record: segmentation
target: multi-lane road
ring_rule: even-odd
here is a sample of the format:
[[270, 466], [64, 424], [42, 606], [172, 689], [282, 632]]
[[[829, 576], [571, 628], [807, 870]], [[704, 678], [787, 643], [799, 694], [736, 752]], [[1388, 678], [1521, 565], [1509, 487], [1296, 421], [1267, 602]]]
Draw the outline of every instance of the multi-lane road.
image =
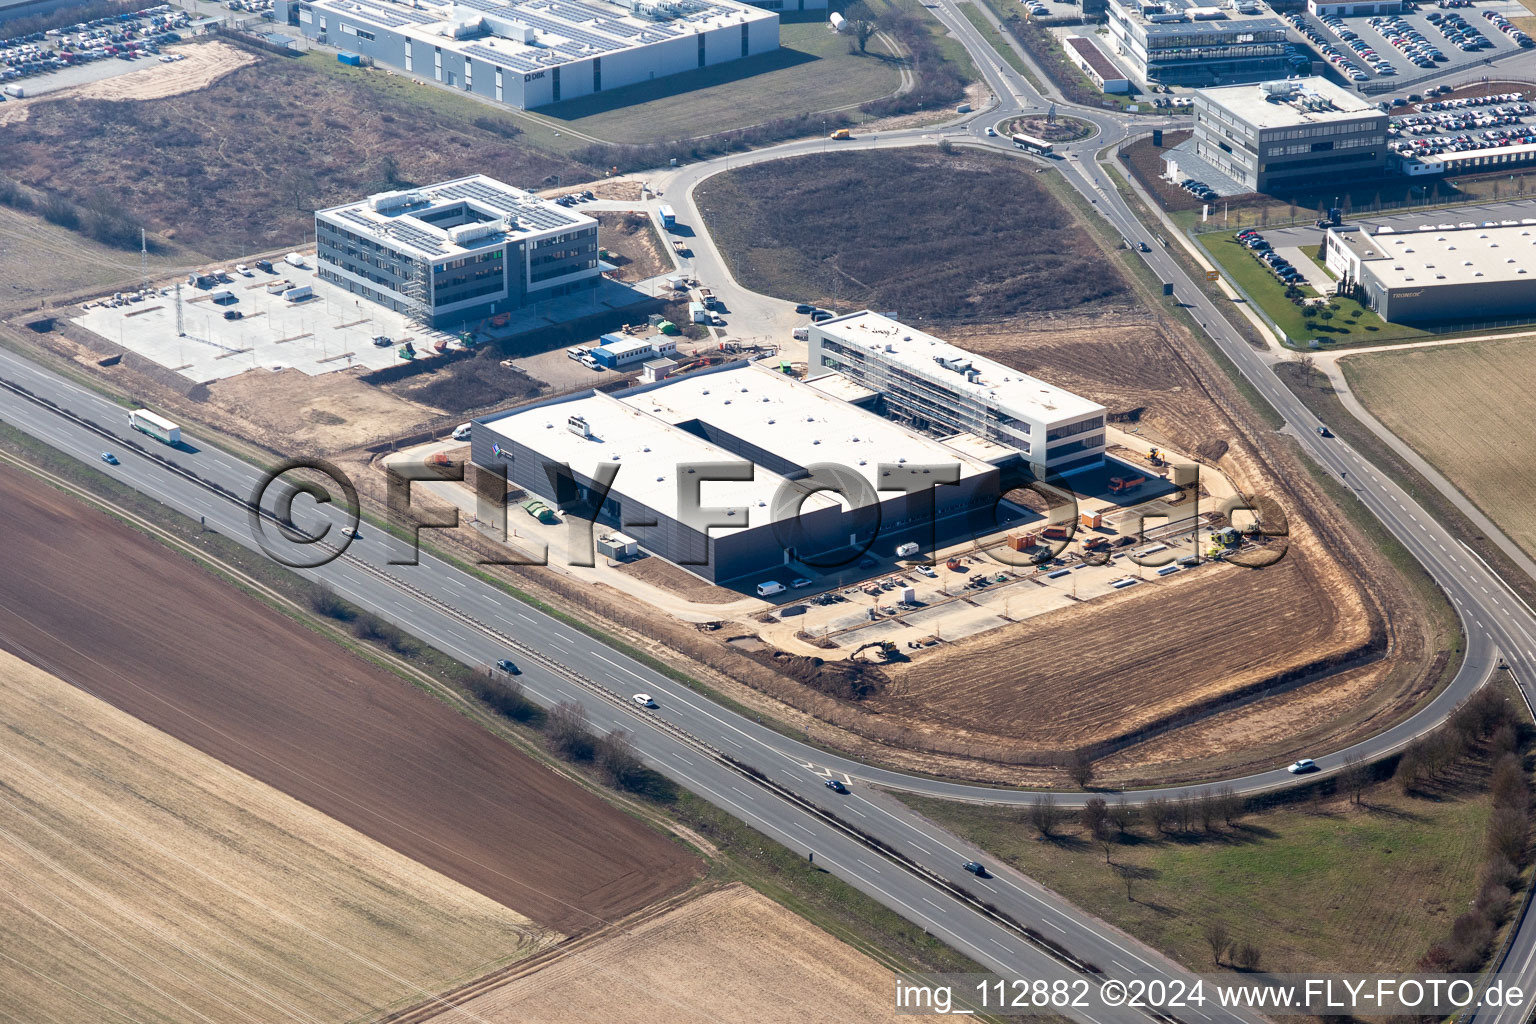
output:
[[[966, 874], [961, 863], [988, 857], [867, 788], [868, 783], [930, 795], [998, 803], [1027, 802], [1029, 794], [914, 777], [866, 765], [801, 744], [707, 699], [447, 562], [423, 553], [417, 565], [396, 565], [402, 542], [365, 524], [360, 535], [331, 563], [302, 572], [469, 664], [483, 666], [507, 656], [523, 666], [526, 692], [546, 705], [569, 699], [585, 705], [596, 728], [624, 727], [648, 761], [685, 786], [832, 872], [990, 969], [1033, 976], [1059, 968], [1059, 960], [1022, 935], [1015, 922], [1113, 977], [1176, 974], [1182, 969], [1020, 875], [996, 866], [988, 879]], [[1445, 588], [1462, 617], [1468, 638], [1466, 660], [1451, 685], [1414, 718], [1351, 749], [1317, 757], [1326, 771], [1339, 767], [1347, 753], [1380, 757], [1441, 720], [1505, 657], [1523, 686], [1536, 679], [1536, 617], [1467, 548], [1345, 444], [1316, 435], [1316, 420], [1276, 377], [1268, 358], [1248, 345], [1169, 253], [1155, 247], [1143, 257], [1285, 421], [1306, 454], [1343, 481]], [[54, 403], [51, 407], [8, 389], [0, 390], [0, 418], [243, 543], [254, 544], [247, 508], [227, 495], [252, 495], [261, 479], [258, 469], [190, 436], [188, 450], [139, 450], [120, 407], [11, 353], [0, 352], [0, 377]], [[975, 28], [944, 0], [931, 9], [968, 48], [998, 99], [992, 110], [944, 128], [897, 132], [836, 144], [841, 149], [932, 144], [941, 135], [1014, 152], [1004, 141], [987, 138], [984, 127], [1018, 110], [1043, 108], [1047, 101], [994, 55]], [[1073, 109], [1100, 128], [1097, 137], [1067, 148], [1053, 164], [1122, 236], [1138, 240], [1148, 233], [1098, 167], [1093, 153], [1125, 136], [1128, 120], [1100, 110]], [[670, 201], [684, 201], [698, 224], [698, 185], [727, 165], [723, 160], [693, 165], [663, 177]], [[1508, 967], [1529, 981], [1536, 968], [1536, 928], [1521, 927]], [[808, 140], [732, 157], [730, 164], [783, 158], [829, 148], [825, 140]], [[695, 241], [696, 257], [715, 281], [731, 282], [725, 262], [705, 234]], [[738, 317], [760, 305], [765, 316], [783, 305], [728, 284]], [[1281, 770], [1230, 781], [1238, 792], [1258, 792], [1292, 780]], [[1142, 1017], [1133, 1010], [1078, 1015], [1096, 1024]], [[851, 781], [853, 792], [841, 796], [824, 787], [827, 777]], [[629, 699], [637, 691], [654, 695], [659, 707], [643, 711]], [[122, 465], [104, 468], [97, 455], [110, 447]], [[1210, 1008], [1183, 1019], [1233, 1019]]]

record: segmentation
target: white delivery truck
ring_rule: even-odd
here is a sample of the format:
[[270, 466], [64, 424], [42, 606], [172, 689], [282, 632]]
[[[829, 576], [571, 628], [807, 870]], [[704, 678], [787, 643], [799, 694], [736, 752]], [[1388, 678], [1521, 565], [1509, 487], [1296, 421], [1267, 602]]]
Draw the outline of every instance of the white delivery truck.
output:
[[918, 544], [914, 542], [908, 542], [900, 545], [895, 549], [895, 553], [898, 558], [906, 558], [917, 554], [920, 549]]
[[756, 589], [759, 596], [764, 597], [772, 596], [785, 592], [787, 588], [782, 583], [775, 581], [767, 581], [757, 585]]
[[169, 445], [179, 445], [181, 441], [179, 426], [164, 418], [157, 415], [146, 409], [139, 409], [130, 413], [129, 423], [132, 428]]

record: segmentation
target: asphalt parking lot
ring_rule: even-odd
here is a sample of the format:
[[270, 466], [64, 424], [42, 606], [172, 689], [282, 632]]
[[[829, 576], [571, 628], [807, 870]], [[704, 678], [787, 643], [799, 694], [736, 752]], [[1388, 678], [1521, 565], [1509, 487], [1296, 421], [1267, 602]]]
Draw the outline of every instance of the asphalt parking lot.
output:
[[[1520, 51], [1518, 43], [1483, 15], [1489, 11], [1506, 18], [1524, 17], [1528, 14], [1517, 0], [1495, 0], [1465, 8], [1443, 9], [1425, 4], [1417, 12], [1382, 16], [1357, 15], [1331, 19], [1333, 27], [1305, 11], [1285, 16], [1285, 20], [1316, 50], [1353, 84], [1414, 80], [1426, 76], [1485, 66], [1487, 61]], [[1488, 41], [1487, 45], [1471, 50], [1462, 49], [1436, 25], [1457, 16]], [[1418, 66], [1409, 50], [1413, 39], [1404, 33], [1418, 33], [1427, 48], [1438, 50], [1444, 60], [1434, 60], [1429, 68]], [[1377, 64], [1361, 54], [1366, 48], [1376, 55]], [[1335, 26], [1339, 24], [1356, 39], [1345, 38]], [[1405, 45], [1394, 45], [1391, 39], [1406, 39]], [[1382, 73], [1389, 65], [1391, 73]]]
[[1524, 91], [1477, 97], [1459, 98], [1427, 95], [1421, 102], [1391, 107], [1393, 118], [1389, 125], [1389, 149], [1399, 157], [1428, 156], [1444, 153], [1476, 153], [1511, 146], [1536, 143], [1536, 109]]
[[[1472, 225], [1519, 223], [1529, 221], [1536, 222], [1536, 200], [1526, 199], [1495, 203], [1386, 214], [1376, 214], [1353, 218], [1345, 224], [1366, 225], [1373, 229], [1389, 227], [1400, 233]], [[1290, 227], [1270, 227], [1262, 229], [1263, 238], [1276, 248], [1301, 247], [1315, 252], [1326, 232], [1309, 224]]]

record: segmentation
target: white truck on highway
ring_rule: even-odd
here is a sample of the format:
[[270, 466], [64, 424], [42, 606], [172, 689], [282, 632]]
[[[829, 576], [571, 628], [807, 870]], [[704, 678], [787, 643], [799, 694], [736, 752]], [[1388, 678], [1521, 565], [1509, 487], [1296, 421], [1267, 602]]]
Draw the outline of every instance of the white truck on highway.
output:
[[178, 425], [145, 409], [139, 409], [130, 413], [129, 423], [132, 428], [148, 435], [168, 445], [179, 445], [181, 441], [180, 429]]

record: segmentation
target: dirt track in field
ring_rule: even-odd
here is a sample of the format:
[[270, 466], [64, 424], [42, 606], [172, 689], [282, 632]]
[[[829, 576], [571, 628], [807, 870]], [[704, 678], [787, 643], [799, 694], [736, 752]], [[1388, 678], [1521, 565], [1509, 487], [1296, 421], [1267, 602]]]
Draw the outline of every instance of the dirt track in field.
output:
[[0, 575], [0, 645], [75, 685], [547, 927], [574, 934], [616, 918], [680, 889], [697, 873], [699, 863], [682, 847], [537, 764], [466, 718], [229, 586], [141, 535], [9, 468], [0, 468], [0, 509], [4, 509], [4, 573]]

